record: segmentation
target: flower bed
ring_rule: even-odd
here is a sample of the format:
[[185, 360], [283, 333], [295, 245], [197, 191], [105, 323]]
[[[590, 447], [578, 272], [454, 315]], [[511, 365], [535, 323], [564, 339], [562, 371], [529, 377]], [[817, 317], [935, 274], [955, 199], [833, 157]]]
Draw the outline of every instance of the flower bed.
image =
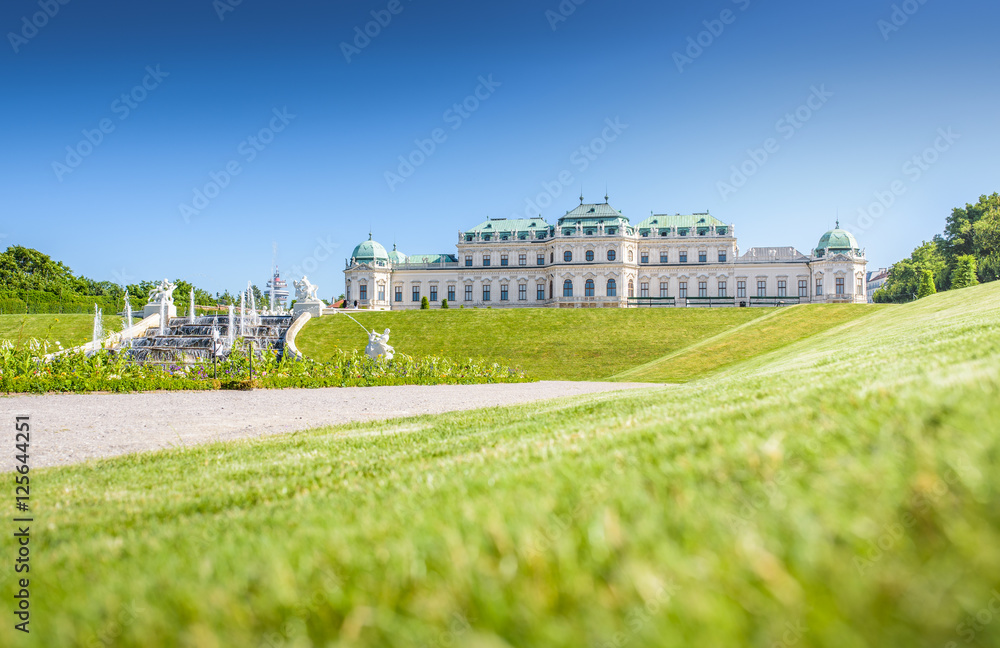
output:
[[89, 392], [93, 391], [128, 392], [163, 390], [202, 390], [268, 388], [305, 388], [396, 385], [468, 384], [524, 382], [529, 380], [521, 370], [489, 362], [469, 360], [461, 362], [439, 357], [414, 358], [399, 354], [392, 360], [372, 360], [363, 354], [340, 352], [329, 361], [278, 359], [273, 353], [254, 356], [252, 363], [245, 347], [238, 340], [231, 355], [215, 364], [173, 365], [136, 364], [117, 352], [104, 351], [88, 356], [78, 352], [59, 355], [46, 362], [38, 358], [49, 352], [50, 344], [33, 340], [25, 347], [16, 350], [10, 342], [0, 342], [0, 393]]

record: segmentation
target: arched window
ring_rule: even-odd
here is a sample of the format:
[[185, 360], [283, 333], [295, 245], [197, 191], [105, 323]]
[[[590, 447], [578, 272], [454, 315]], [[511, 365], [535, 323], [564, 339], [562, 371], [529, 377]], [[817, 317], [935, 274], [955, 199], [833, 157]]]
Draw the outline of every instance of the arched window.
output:
[[572, 260], [572, 252], [570, 251], [565, 251], [564, 254], [564, 261], [567, 262], [571, 262]]
[[616, 258], [616, 251], [613, 249], [609, 249], [607, 253], [607, 257], [608, 261], [614, 261]]
[[628, 297], [634, 297], [634, 285], [633, 280], [630, 279], [628, 283]]
[[563, 294], [564, 297], [573, 297], [573, 285], [571, 280], [568, 279], [564, 281]]
[[632, 262], [633, 260], [633, 254], [632, 250], [629, 250], [628, 253], [628, 262]]
[[607, 282], [607, 296], [611, 297], [616, 296], [617, 289], [616, 284], [616, 279], [609, 279]]
[[591, 262], [595, 261], [594, 260], [594, 254], [593, 250], [587, 250], [585, 255], [586, 261]]
[[593, 297], [595, 291], [594, 280], [588, 279], [585, 283], [585, 296], [589, 297]]

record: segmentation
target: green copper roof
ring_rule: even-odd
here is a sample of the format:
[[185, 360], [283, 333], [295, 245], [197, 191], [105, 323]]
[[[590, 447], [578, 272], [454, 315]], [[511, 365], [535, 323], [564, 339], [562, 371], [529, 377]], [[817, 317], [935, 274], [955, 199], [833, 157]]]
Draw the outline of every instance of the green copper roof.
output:
[[410, 255], [407, 259], [407, 263], [427, 263], [425, 264], [457, 262], [457, 258], [455, 255], [447, 254], [422, 254], [418, 255]]
[[386, 261], [389, 259], [388, 253], [384, 247], [376, 241], [372, 240], [370, 235], [370, 239], [356, 246], [352, 254], [353, 258], [360, 262], [381, 260]]
[[849, 232], [839, 228], [839, 220], [835, 229], [827, 232], [822, 236], [814, 252], [817, 256], [821, 256], [825, 252], [835, 253], [846, 252], [856, 252], [860, 249], [854, 236]]
[[398, 251], [396, 246], [394, 243], [392, 251], [388, 253], [388, 258], [391, 263], [395, 265], [398, 264], [403, 264], [407, 262], [407, 256], [404, 254]]
[[467, 234], [484, 233], [482, 234], [512, 234], [518, 232], [522, 232], [542, 230], [548, 230], [550, 226], [543, 218], [529, 219], [511, 219], [501, 218], [499, 219], [489, 219], [464, 232]]
[[676, 228], [719, 227], [726, 227], [727, 224], [708, 214], [700, 214], [682, 215], [678, 214], [672, 215], [667, 214], [657, 215], [653, 215], [639, 223], [637, 226], [640, 230], [655, 227], [660, 229], [669, 228]]
[[612, 225], [628, 225], [628, 219], [607, 203], [601, 204], [582, 204], [559, 219], [559, 226], [574, 225], [578, 223], [585, 225], [595, 225], [599, 224]]

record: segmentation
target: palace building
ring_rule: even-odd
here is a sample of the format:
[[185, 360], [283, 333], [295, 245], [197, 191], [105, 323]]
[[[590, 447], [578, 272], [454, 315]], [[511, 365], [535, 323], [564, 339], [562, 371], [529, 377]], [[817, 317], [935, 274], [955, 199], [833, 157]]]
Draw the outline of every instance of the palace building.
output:
[[360, 308], [383, 310], [418, 309], [424, 296], [435, 309], [447, 298], [450, 307], [705, 307], [776, 306], [803, 303], [866, 303], [866, 260], [853, 235], [838, 227], [822, 235], [816, 248], [806, 255], [791, 247], [751, 248], [740, 254], [734, 227], [706, 213], [653, 215], [635, 225], [607, 203], [581, 204], [552, 225], [542, 219], [489, 219], [459, 234], [456, 253], [406, 255], [395, 249], [389, 251], [370, 237], [355, 248], [345, 270], [347, 302]]

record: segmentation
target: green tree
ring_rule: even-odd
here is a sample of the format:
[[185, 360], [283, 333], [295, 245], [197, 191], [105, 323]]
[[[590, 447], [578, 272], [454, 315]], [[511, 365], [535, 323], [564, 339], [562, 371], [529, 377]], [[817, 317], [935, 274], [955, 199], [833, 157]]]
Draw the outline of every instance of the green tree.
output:
[[920, 283], [917, 293], [917, 300], [936, 293], [936, 290], [934, 282], [934, 274], [930, 269], [924, 268], [921, 270]]
[[[921, 283], [921, 271], [925, 269], [929, 270], [935, 278], [946, 272], [947, 264], [942, 249], [942, 240], [938, 238], [930, 242], [924, 242], [912, 252], [910, 257], [892, 265], [886, 282], [873, 296], [873, 301], [880, 303], [900, 303], [910, 301], [916, 297]], [[946, 287], [940, 286], [942, 290]]]
[[421, 310], [425, 310], [430, 308], [429, 301], [428, 297], [426, 295], [421, 298], [420, 307]]
[[959, 289], [979, 284], [976, 273], [976, 258], [972, 255], [963, 255], [958, 258], [951, 284], [951, 289]]
[[448, 309], [449, 307], [447, 298], [443, 299], [442, 298], [441, 307], [443, 309]]
[[994, 281], [1000, 278], [1000, 208], [991, 208], [973, 226], [973, 248], [977, 263], [977, 271], [978, 279], [982, 282]]

